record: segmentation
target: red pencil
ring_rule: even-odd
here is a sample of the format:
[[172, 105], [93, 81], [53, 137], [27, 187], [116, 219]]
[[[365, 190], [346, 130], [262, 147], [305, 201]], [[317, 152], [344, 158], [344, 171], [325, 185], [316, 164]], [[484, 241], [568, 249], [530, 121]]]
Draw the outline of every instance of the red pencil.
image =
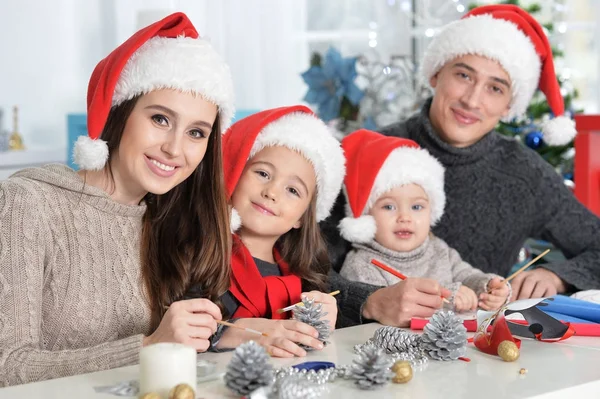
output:
[[[375, 259], [372, 259], [371, 262], [372, 264], [393, 275], [397, 277], [402, 280], [408, 279], [407, 278], [407, 276], [392, 268]], [[446, 298], [442, 296], [443, 301], [446, 303], [450, 303]]]

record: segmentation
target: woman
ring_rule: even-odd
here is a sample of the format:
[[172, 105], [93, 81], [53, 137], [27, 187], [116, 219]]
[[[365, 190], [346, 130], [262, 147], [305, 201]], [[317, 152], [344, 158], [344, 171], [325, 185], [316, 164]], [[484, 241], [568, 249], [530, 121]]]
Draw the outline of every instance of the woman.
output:
[[[92, 75], [88, 90], [88, 137], [81, 137], [76, 144], [75, 159], [81, 169], [78, 173], [60, 164], [22, 170], [0, 184], [0, 387], [121, 366], [136, 362], [141, 346], [158, 342], [180, 342], [205, 351], [222, 313], [214, 302], [227, 290], [229, 279], [230, 227], [223, 180], [220, 131], [228, 126], [232, 115], [232, 83], [228, 67], [196, 31], [185, 15], [178, 12], [138, 32], [99, 63]], [[191, 286], [202, 287], [202, 299], [182, 300]]]

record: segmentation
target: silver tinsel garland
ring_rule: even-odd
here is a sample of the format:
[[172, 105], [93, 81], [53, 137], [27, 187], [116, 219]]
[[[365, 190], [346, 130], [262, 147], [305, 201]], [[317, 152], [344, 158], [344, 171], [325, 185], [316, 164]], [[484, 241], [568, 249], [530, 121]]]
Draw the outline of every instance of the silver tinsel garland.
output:
[[273, 381], [273, 371], [272, 366], [269, 362], [269, 356], [263, 347], [252, 340], [239, 346], [236, 349], [230, 362], [227, 367], [227, 371], [224, 378], [226, 386], [238, 395], [244, 396], [260, 387], [270, 385]]
[[[331, 330], [328, 321], [324, 318], [328, 313], [323, 311], [321, 303], [315, 303], [313, 299], [307, 298], [303, 300], [304, 306], [296, 306], [293, 310], [293, 319], [303, 322], [315, 328], [319, 334], [318, 339], [326, 344], [331, 332]], [[300, 344], [299, 346], [308, 351], [313, 350], [313, 348]]]
[[442, 310], [436, 312], [424, 328], [421, 343], [422, 349], [432, 358], [436, 360], [455, 360], [465, 355], [467, 342], [466, 329], [461, 318], [451, 311], [446, 310]]

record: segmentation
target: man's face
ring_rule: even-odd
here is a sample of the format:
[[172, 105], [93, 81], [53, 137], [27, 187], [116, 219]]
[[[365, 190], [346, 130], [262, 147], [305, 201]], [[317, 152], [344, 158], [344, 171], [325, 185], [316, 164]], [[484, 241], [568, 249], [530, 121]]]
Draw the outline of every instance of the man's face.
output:
[[508, 114], [512, 97], [511, 81], [507, 72], [502, 68], [498, 62], [478, 55], [464, 55], [446, 63], [442, 69], [429, 80], [435, 91], [429, 114], [431, 122], [441, 139], [453, 146], [461, 148], [473, 145], [496, 126], [501, 119]]

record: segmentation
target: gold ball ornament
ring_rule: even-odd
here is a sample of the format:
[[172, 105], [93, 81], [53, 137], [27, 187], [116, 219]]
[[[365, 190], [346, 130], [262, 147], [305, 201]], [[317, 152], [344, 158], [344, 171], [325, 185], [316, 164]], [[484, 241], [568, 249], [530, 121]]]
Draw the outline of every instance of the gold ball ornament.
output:
[[392, 366], [391, 370], [395, 373], [395, 375], [392, 380], [393, 382], [398, 384], [405, 383], [411, 380], [413, 376], [413, 371], [410, 362], [406, 361], [398, 361]]
[[169, 399], [195, 399], [195, 390], [188, 384], [183, 383], [179, 384], [172, 389], [169, 394]]
[[139, 397], [139, 399], [161, 399], [161, 397], [158, 393], [152, 392], [148, 393], [147, 393]]
[[519, 349], [514, 342], [507, 340], [502, 341], [498, 347], [498, 354], [504, 361], [509, 362], [515, 361], [519, 358], [520, 354]]

